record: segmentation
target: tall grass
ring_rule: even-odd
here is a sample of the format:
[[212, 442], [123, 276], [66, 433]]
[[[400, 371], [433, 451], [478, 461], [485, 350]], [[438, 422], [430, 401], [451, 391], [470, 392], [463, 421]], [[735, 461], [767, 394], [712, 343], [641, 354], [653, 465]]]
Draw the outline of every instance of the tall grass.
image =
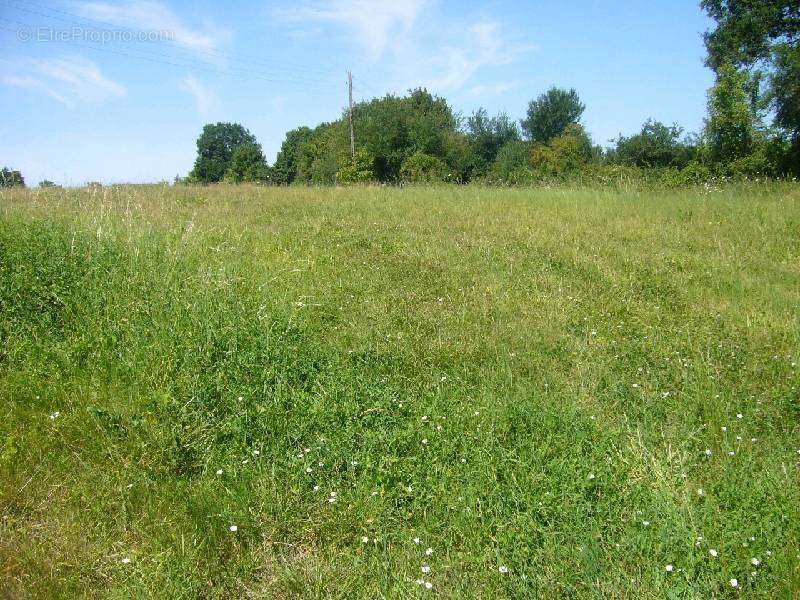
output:
[[789, 597], [800, 594], [800, 395], [798, 391], [800, 322], [800, 188], [790, 183], [653, 193], [555, 189], [375, 188], [127, 187], [1, 192], [0, 202], [0, 588], [9, 597], [429, 597]]

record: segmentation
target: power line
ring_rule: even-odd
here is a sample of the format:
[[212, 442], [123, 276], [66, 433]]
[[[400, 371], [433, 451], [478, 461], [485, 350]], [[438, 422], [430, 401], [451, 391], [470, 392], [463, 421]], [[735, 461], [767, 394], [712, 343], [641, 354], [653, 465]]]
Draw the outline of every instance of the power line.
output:
[[[289, 83], [314, 87], [324, 87], [333, 88], [339, 84], [317, 80], [312, 80], [290, 76], [286, 77], [277, 76], [273, 77], [266, 76], [257, 71], [235, 67], [227, 67], [227, 69], [247, 74], [247, 78], [233, 75], [223, 68], [213, 68], [206, 63], [194, 62], [174, 62], [173, 57], [162, 53], [150, 53], [160, 58], [155, 58], [151, 56], [116, 50], [104, 47], [96, 43], [85, 43], [69, 40], [53, 40], [52, 43], [63, 43], [89, 49], [94, 51], [103, 52], [169, 66], [198, 70], [231, 77], [245, 81], [249, 79], [256, 79], [276, 83]], [[28, 24], [12, 19], [0, 17], [1, 20], [17, 24], [24, 27], [32, 27]], [[186, 60], [179, 56], [177, 60]], [[8, 29], [8, 31], [17, 32], [14, 30]]]
[[[295, 63], [283, 60], [267, 59], [255, 56], [209, 48], [205, 49], [189, 48], [174, 39], [159, 39], [158, 42], [171, 44], [174, 50], [181, 52], [201, 55], [211, 59], [211, 55], [215, 55], [239, 62], [265, 66], [282, 65], [297, 70], [320, 73], [330, 73], [332, 69]], [[27, 4], [35, 6], [47, 11], [62, 14], [87, 23], [93, 23], [101, 25], [115, 31], [130, 33], [136, 33], [142, 31], [119, 26], [108, 22], [84, 17], [67, 11], [45, 6], [30, 0], [24, 0]], [[18, 10], [60, 21], [75, 26], [82, 26], [82, 24], [50, 14], [47, 14], [4, 1], [0, 3]]]

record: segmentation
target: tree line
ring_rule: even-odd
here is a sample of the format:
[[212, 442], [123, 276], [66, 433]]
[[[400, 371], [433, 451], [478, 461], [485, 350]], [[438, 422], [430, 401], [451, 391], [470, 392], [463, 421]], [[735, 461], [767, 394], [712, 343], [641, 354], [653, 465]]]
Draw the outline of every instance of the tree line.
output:
[[[463, 118], [444, 99], [423, 89], [410, 90], [404, 97], [390, 94], [354, 105], [352, 114], [356, 129], [356, 152], [350, 153], [347, 111], [338, 120], [288, 131], [273, 165], [269, 165], [255, 136], [238, 123], [206, 124], [197, 141], [197, 158], [189, 176], [175, 180], [188, 183], [255, 182], [280, 185], [305, 184], [472, 182], [522, 184], [569, 179], [604, 182], [631, 178], [652, 179], [665, 183], [696, 183], [719, 177], [798, 177], [800, 171], [800, 5], [796, 0], [701, 0], [701, 6], [715, 22], [715, 27], [705, 34], [706, 64], [715, 72], [715, 83], [708, 93], [708, 114], [702, 131], [689, 135], [679, 126], [650, 119], [633, 135], [618, 137], [608, 149], [594, 144], [581, 121], [585, 106], [575, 89], [551, 88], [530, 102], [523, 118], [517, 122], [504, 113], [490, 115], [482, 108]], [[4, 169], [0, 185], [25, 185], [20, 173]]]
[[278, 184], [322, 184], [368, 182], [466, 182], [524, 183], [569, 178], [655, 177], [669, 182], [690, 183], [717, 177], [775, 177], [800, 175], [800, 5], [794, 0], [702, 0], [701, 6], [714, 20], [717, 26], [706, 34], [707, 65], [715, 71], [715, 82], [708, 94], [708, 115], [703, 130], [689, 136], [677, 125], [648, 120], [636, 134], [618, 137], [609, 149], [594, 145], [581, 121], [585, 106], [574, 89], [552, 88], [530, 102], [525, 116], [518, 123], [504, 113], [491, 116], [482, 108], [462, 119], [444, 99], [418, 88], [403, 96], [389, 95], [356, 104], [352, 110], [356, 129], [356, 153], [350, 155], [347, 112], [335, 121], [288, 131], [273, 166], [268, 166], [257, 140], [239, 124], [218, 123], [206, 126], [198, 140], [198, 160], [186, 181], [201, 183], [254, 181]]

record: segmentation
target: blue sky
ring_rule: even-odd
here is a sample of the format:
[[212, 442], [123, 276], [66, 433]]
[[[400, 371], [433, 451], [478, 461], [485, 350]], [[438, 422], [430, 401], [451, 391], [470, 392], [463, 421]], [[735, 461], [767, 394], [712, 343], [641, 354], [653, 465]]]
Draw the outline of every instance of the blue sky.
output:
[[553, 85], [576, 88], [587, 106], [583, 121], [597, 144], [636, 131], [649, 116], [694, 131], [701, 127], [705, 111], [705, 95], [713, 76], [703, 65], [702, 33], [710, 24], [695, 0], [583, 1], [361, 0], [230, 2], [167, 0], [0, 0], [0, 108], [6, 117], [0, 125], [0, 163], [21, 170], [29, 185], [45, 178], [66, 184], [157, 181], [188, 173], [194, 160], [196, 138], [205, 122], [239, 121], [257, 136], [271, 164], [287, 130], [337, 118], [346, 104], [346, 69], [353, 71], [356, 100], [423, 86], [447, 98], [454, 109], [466, 115], [480, 106], [521, 119], [529, 100]]

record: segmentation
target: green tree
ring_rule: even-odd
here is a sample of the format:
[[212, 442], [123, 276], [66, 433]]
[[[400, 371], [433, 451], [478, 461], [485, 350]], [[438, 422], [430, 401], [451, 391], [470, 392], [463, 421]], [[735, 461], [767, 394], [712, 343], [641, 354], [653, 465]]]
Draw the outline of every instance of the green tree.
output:
[[519, 130], [515, 122], [508, 117], [506, 113], [501, 113], [494, 117], [489, 117], [485, 109], [480, 108], [467, 118], [464, 130], [474, 157], [473, 171], [475, 175], [484, 175], [491, 163], [495, 160], [500, 149], [509, 142], [520, 140]]
[[53, 188], [60, 187], [55, 183], [49, 180], [44, 180], [40, 181], [39, 186], [41, 188]]
[[536, 143], [545, 144], [557, 136], [563, 133], [568, 126], [579, 122], [585, 108], [578, 95], [574, 89], [567, 90], [554, 87], [529, 103], [526, 118], [521, 121], [522, 128], [527, 138]]
[[337, 183], [346, 184], [365, 183], [373, 180], [374, 176], [373, 168], [374, 158], [363, 148], [356, 151], [349, 163], [343, 167], [337, 172], [336, 179]]
[[747, 74], [728, 64], [718, 68], [716, 82], [709, 92], [708, 103], [709, 116], [705, 129], [711, 153], [711, 158], [717, 162], [728, 162], [740, 159], [752, 153], [755, 147], [756, 134], [755, 127], [755, 117], [752, 112], [752, 107], [747, 95]]
[[561, 135], [552, 138], [548, 144], [535, 144], [531, 150], [530, 163], [534, 170], [543, 175], [549, 175], [556, 176], [577, 171], [592, 159], [593, 151], [591, 140], [581, 125], [574, 123], [568, 125]]
[[25, 187], [25, 181], [20, 171], [14, 170], [4, 167], [0, 173], [0, 188]]
[[515, 174], [527, 169], [531, 150], [530, 143], [522, 141], [511, 141], [506, 144], [499, 150], [496, 158], [490, 169], [490, 175], [502, 181], [511, 181], [515, 179]]
[[775, 124], [787, 131], [800, 147], [800, 4], [795, 0], [702, 0], [701, 5], [715, 22], [717, 27], [705, 34], [705, 41], [708, 52], [707, 64], [717, 72], [731, 64], [748, 73], [752, 96], [759, 92], [752, 88], [766, 77], [769, 82], [769, 89], [761, 98], [770, 102], [775, 119]]
[[246, 144], [257, 145], [257, 140], [248, 130], [238, 123], [221, 123], [205, 125], [197, 141], [197, 157], [193, 168], [190, 174], [190, 179], [201, 183], [220, 182], [227, 172], [234, 152], [238, 147]]
[[677, 125], [668, 126], [656, 121], [647, 119], [640, 132], [628, 137], [619, 136], [616, 142], [616, 147], [612, 154], [613, 161], [621, 164], [642, 167], [671, 167], [682, 168], [691, 160], [693, 147], [690, 143], [682, 139], [683, 129]]
[[312, 130], [308, 127], [303, 126], [288, 132], [275, 161], [273, 168], [273, 181], [278, 184], [282, 184], [287, 185], [293, 182], [297, 176], [298, 168], [298, 161], [302, 145], [309, 142], [312, 136]]
[[255, 182], [265, 182], [270, 180], [270, 175], [268, 166], [260, 145], [255, 143], [246, 143], [237, 147], [233, 152], [224, 180], [232, 183]]
[[444, 181], [447, 171], [447, 166], [442, 160], [437, 157], [418, 151], [407, 158], [403, 163], [400, 174], [402, 181], [410, 183], [431, 183]]

